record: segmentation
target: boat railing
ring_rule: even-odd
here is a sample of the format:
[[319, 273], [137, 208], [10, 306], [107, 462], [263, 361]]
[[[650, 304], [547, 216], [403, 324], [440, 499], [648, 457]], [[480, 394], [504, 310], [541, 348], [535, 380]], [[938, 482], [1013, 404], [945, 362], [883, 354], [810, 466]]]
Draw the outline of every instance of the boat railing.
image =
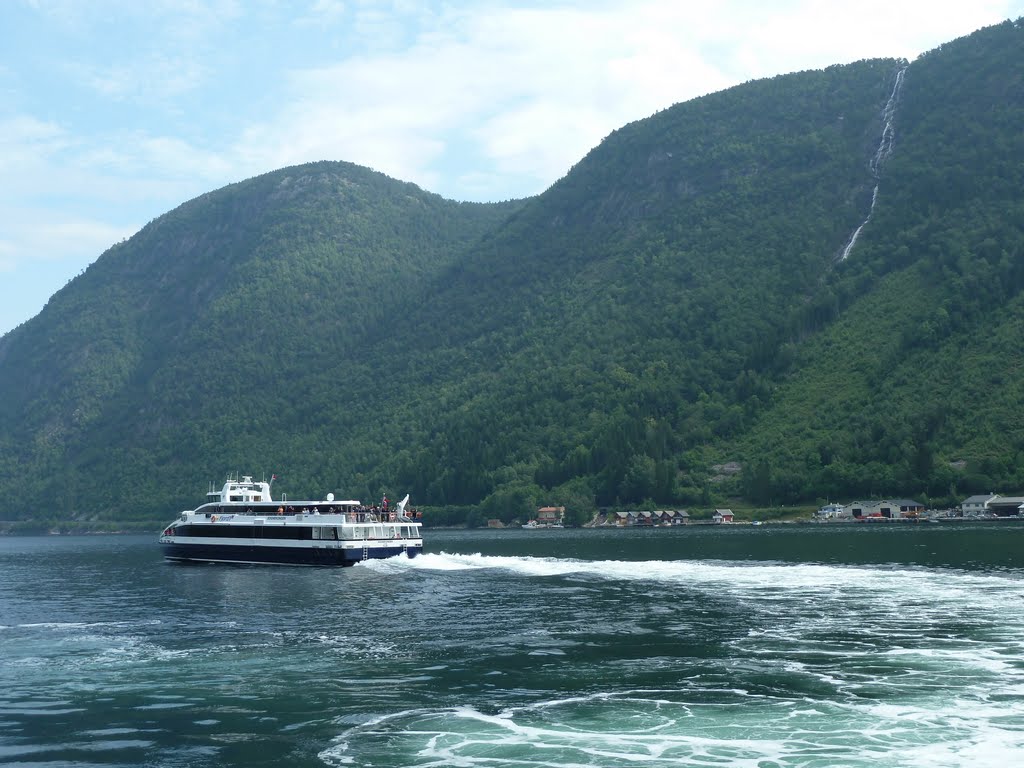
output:
[[393, 524], [397, 523], [421, 525], [421, 518], [393, 513], [382, 513], [369, 509], [354, 509], [350, 507], [328, 506], [295, 506], [282, 503], [270, 508], [266, 506], [255, 507], [251, 504], [240, 502], [229, 502], [203, 505], [199, 510], [184, 510], [182, 514], [210, 517], [212, 515], [243, 515], [271, 517], [306, 517], [323, 515], [344, 516], [346, 522], [369, 524]]

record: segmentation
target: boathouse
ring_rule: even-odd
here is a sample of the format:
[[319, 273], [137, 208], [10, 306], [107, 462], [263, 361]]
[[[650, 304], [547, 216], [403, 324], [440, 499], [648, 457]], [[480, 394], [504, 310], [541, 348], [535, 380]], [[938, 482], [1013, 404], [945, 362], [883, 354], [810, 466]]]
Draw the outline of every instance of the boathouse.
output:
[[960, 504], [963, 516], [974, 516], [985, 515], [989, 513], [989, 505], [1000, 498], [998, 494], [987, 493], [989, 494], [974, 495], [967, 498]]
[[851, 516], [856, 519], [871, 518], [896, 519], [918, 517], [925, 509], [924, 505], [908, 499], [900, 500], [885, 500], [853, 502], [845, 508], [850, 510]]
[[675, 526], [689, 524], [689, 513], [685, 510], [667, 510], [665, 511], [657, 511], [654, 513], [658, 521], [658, 524], [662, 526]]
[[635, 525], [643, 527], [653, 527], [655, 524], [654, 512], [647, 510], [642, 510], [635, 513]]
[[1016, 516], [1019, 514], [1021, 506], [1024, 505], [1024, 497], [1020, 496], [999, 496], [989, 502], [987, 506], [989, 512], [993, 513], [996, 517], [1005, 517]]

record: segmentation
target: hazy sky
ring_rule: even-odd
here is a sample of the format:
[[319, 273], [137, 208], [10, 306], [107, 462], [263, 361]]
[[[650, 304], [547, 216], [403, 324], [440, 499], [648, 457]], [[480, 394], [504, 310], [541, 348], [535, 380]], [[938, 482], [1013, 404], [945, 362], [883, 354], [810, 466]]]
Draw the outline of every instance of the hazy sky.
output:
[[995, 22], [1024, 15], [1024, 0], [717, 0], [413, 1], [337, 0], [0, 0], [0, 335], [38, 313], [50, 296], [116, 242], [129, 237], [149, 221], [201, 193], [287, 165], [325, 159], [352, 161], [457, 200], [493, 201], [540, 194], [614, 129], [678, 102], [757, 78], [875, 57], [909, 58]]

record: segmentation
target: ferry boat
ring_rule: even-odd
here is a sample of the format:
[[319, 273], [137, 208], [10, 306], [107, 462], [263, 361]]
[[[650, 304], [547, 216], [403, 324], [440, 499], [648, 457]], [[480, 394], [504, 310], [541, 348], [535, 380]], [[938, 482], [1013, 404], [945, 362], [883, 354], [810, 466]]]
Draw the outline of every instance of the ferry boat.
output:
[[256, 564], [350, 566], [362, 560], [387, 558], [402, 555], [412, 558], [422, 551], [421, 524], [413, 513], [406, 512], [409, 495], [389, 511], [385, 498], [383, 505], [368, 507], [355, 500], [337, 500], [329, 493], [323, 501], [274, 501], [271, 496], [271, 482], [254, 481], [251, 476], [243, 476], [241, 480], [229, 478], [219, 491], [211, 489], [204, 504], [193, 510], [187, 510], [165, 528], [158, 540], [168, 561]]

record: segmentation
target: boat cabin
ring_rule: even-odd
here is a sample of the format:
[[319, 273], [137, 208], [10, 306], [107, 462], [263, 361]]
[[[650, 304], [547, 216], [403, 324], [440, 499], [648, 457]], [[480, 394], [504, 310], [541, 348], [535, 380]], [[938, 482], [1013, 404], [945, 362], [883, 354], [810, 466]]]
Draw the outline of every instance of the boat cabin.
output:
[[252, 503], [272, 501], [270, 483], [253, 481], [252, 476], [243, 476], [241, 480], [228, 479], [219, 492], [211, 488], [206, 497], [207, 503], [230, 502]]

